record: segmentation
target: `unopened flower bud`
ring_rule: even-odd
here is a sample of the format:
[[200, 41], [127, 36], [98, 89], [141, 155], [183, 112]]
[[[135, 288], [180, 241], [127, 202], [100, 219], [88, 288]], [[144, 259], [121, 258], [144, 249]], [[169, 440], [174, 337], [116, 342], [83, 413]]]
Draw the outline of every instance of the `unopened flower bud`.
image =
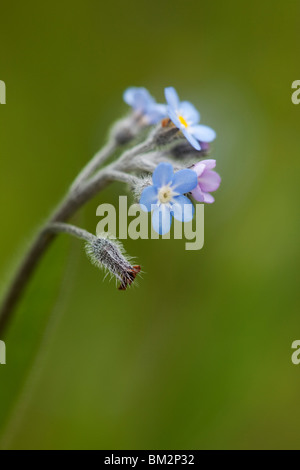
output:
[[138, 122], [133, 114], [132, 114], [126, 118], [122, 119], [116, 123], [112, 129], [111, 134], [113, 138], [117, 143], [118, 145], [122, 145], [126, 144], [136, 137], [140, 130], [141, 126]]
[[141, 270], [141, 267], [137, 265], [133, 266], [126, 257], [122, 245], [118, 241], [105, 237], [95, 238], [95, 239], [86, 244], [86, 251], [88, 256], [93, 264], [100, 268], [102, 268], [113, 275], [119, 282], [120, 280], [119, 290], [126, 290], [133, 282], [138, 274]]

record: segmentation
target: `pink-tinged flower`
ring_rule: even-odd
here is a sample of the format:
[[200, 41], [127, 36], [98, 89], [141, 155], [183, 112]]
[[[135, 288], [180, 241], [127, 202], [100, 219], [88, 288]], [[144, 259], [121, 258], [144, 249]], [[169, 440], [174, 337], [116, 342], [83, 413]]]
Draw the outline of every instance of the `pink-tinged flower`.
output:
[[213, 196], [209, 193], [216, 191], [219, 187], [221, 182], [221, 178], [217, 172], [211, 170], [216, 167], [216, 160], [208, 159], [209, 160], [204, 160], [194, 165], [193, 169], [197, 174], [198, 184], [196, 188], [191, 191], [192, 195], [194, 199], [200, 202], [209, 203], [213, 203], [215, 200]]

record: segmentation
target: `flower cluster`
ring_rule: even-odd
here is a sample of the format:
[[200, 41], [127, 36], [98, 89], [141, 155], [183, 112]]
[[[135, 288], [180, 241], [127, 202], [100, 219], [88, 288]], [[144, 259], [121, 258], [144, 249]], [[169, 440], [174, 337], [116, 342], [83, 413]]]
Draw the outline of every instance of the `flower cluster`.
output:
[[[209, 127], [199, 124], [200, 114], [192, 104], [186, 101], [181, 102], [174, 88], [170, 87], [165, 89], [166, 104], [159, 104], [145, 88], [131, 87], [124, 92], [124, 101], [133, 108], [133, 112], [118, 121], [112, 127], [107, 145], [95, 155], [81, 171], [72, 184], [66, 201], [63, 206], [67, 214], [72, 215], [74, 209], [79, 208], [113, 180], [129, 184], [143, 211], [152, 212], [152, 223], [154, 231], [161, 235], [169, 233], [173, 219], [183, 223], [192, 221], [195, 213], [194, 201], [211, 204], [215, 200], [211, 194], [220, 186], [221, 178], [214, 170], [217, 161], [204, 158], [210, 150], [210, 144], [216, 137], [215, 131]], [[59, 218], [48, 224], [45, 231], [52, 234], [65, 233], [85, 241], [87, 253], [92, 263], [104, 270], [116, 279], [120, 290], [127, 290], [141, 271], [141, 266], [132, 264], [122, 245], [116, 238], [117, 234], [105, 232], [97, 237], [83, 229], [67, 224]], [[107, 165], [107, 161], [115, 156], [116, 160]], [[134, 141], [132, 148], [127, 144]], [[114, 231], [114, 223], [110, 225]]]

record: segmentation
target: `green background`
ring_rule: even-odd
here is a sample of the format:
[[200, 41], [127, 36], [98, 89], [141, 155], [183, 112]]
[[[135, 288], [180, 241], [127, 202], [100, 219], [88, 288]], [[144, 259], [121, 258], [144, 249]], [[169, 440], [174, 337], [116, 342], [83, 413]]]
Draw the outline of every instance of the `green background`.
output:
[[[291, 83], [300, 78], [299, 1], [156, 1], [104, 2], [93, 0], [40, 2], [31, 0], [1, 3], [0, 54], [1, 59], [0, 78], [7, 84], [7, 106], [0, 106], [0, 141], [1, 161], [0, 184], [1, 214], [0, 249], [2, 294], [30, 239], [82, 166], [104, 142], [111, 122], [128, 112], [121, 95], [128, 85], [145, 86], [162, 102], [164, 86], [174, 85], [182, 98], [192, 101], [201, 111], [203, 122], [215, 128], [218, 134], [213, 153], [223, 181], [214, 205], [205, 206], [205, 247], [199, 252], [185, 252], [183, 241], [125, 241], [125, 248], [143, 266], [144, 274], [137, 287], [121, 294], [88, 262], [80, 243], [61, 236], [48, 252], [26, 292], [5, 338], [7, 349], [7, 366], [0, 366], [0, 448], [36, 449], [73, 448], [123, 449], [196, 449], [299, 448], [300, 408], [299, 404], [300, 368], [291, 363], [291, 342], [300, 338], [298, 216], [300, 143], [299, 138], [300, 107], [291, 103]], [[126, 194], [123, 185], [115, 184], [90, 202], [74, 221], [94, 233], [97, 224], [96, 207], [103, 202], [117, 202], [118, 194]]]

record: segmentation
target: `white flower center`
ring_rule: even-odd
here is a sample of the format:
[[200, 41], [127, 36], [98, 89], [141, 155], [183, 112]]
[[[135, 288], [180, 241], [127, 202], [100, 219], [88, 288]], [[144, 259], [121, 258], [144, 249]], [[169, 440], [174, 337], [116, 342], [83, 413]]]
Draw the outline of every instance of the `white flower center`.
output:
[[167, 185], [160, 188], [158, 194], [158, 198], [160, 203], [168, 203], [172, 200], [174, 193], [171, 187]]

